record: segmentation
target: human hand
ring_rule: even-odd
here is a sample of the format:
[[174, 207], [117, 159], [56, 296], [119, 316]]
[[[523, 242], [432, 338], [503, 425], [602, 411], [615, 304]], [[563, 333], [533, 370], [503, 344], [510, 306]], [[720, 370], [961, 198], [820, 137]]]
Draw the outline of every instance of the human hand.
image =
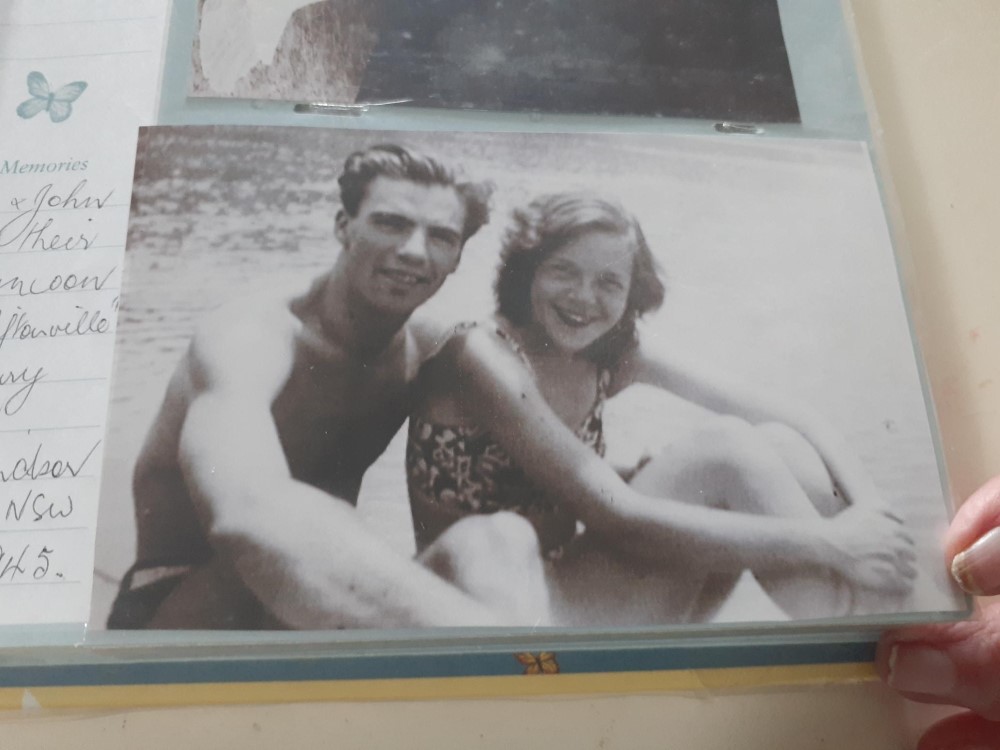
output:
[[[973, 711], [950, 717], [930, 728], [919, 743], [919, 750], [1000, 750], [1000, 602], [980, 607], [974, 619], [964, 622], [906, 628], [885, 633], [879, 645], [875, 664], [882, 679], [907, 698], [923, 702], [963, 706]], [[954, 577], [965, 590], [976, 595], [1000, 595], [1000, 479], [998, 475], [972, 495], [959, 509], [947, 533], [946, 548]]]
[[886, 511], [851, 507], [831, 519], [823, 521], [828, 549], [825, 554], [829, 556], [828, 564], [849, 582], [863, 589], [887, 594], [900, 595], [908, 593], [912, 588], [917, 572], [913, 538], [905, 530], [900, 519]]

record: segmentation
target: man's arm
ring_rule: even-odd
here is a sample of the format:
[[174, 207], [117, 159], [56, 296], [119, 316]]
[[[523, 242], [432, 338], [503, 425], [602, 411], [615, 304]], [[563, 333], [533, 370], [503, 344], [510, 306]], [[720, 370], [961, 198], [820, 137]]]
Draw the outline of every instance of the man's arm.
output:
[[619, 375], [623, 384], [642, 383], [663, 389], [694, 403], [718, 413], [739, 417], [753, 424], [772, 422], [782, 423], [799, 432], [816, 450], [826, 465], [831, 477], [852, 505], [873, 509], [881, 508], [884, 504], [869, 473], [841, 435], [823, 417], [806, 406], [747, 386], [708, 368], [680, 360], [648, 356], [640, 350], [630, 360]]
[[194, 391], [181, 432], [179, 459], [192, 499], [213, 546], [270, 612], [295, 628], [453, 626], [501, 624], [490, 610], [382, 541], [365, 527], [351, 504], [292, 478], [271, 413], [272, 403], [292, 371], [297, 320], [284, 310], [268, 313], [227, 310], [213, 315], [197, 333], [189, 353]]

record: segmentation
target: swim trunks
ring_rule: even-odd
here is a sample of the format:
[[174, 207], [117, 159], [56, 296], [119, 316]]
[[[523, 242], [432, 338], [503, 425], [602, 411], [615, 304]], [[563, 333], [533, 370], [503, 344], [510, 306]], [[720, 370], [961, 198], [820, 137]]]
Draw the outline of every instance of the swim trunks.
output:
[[196, 568], [196, 564], [166, 560], [135, 562], [124, 575], [107, 621], [107, 629], [142, 629], [147, 627], [163, 602], [183, 579], [187, 575]]

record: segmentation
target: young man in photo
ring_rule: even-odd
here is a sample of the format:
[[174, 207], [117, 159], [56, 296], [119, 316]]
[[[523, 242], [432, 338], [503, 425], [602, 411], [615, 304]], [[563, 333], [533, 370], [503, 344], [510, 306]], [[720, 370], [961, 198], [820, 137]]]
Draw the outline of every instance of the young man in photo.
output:
[[[434, 294], [457, 267], [466, 241], [488, 220], [488, 187], [458, 181], [451, 169], [431, 158], [397, 146], [376, 146], [350, 155], [339, 179], [342, 207], [336, 216], [335, 236], [343, 248], [331, 269], [296, 296], [248, 297], [222, 307], [202, 322], [175, 373], [137, 461], [133, 483], [138, 532], [137, 561], [124, 577], [107, 625], [112, 628], [167, 628], [224, 629], [460, 626], [534, 623], [544, 613], [545, 601], [525, 595], [524, 577], [503, 574], [511, 590], [506, 600], [496, 574], [486, 584], [493, 607], [487, 607], [466, 578], [463, 591], [430, 569], [447, 574], [447, 541], [418, 561], [392, 548], [362, 522], [355, 508], [363, 476], [407, 418], [409, 386], [437, 337], [410, 320], [411, 314]], [[474, 519], [461, 544], [523, 539], [530, 546], [534, 531], [522, 518]], [[490, 526], [505, 524], [502, 535]]]

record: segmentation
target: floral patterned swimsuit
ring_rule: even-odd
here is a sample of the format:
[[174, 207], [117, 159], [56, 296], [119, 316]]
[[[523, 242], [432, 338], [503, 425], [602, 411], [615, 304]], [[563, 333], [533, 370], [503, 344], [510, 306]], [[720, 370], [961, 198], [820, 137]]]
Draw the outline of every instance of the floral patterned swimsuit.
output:
[[[550, 557], [557, 557], [576, 532], [576, 522], [529, 479], [488, 431], [479, 425], [461, 426], [436, 424], [411, 416], [406, 453], [406, 469], [410, 496], [431, 505], [444, 506], [455, 517], [504, 511], [517, 512], [533, 522], [539, 530], [544, 553]], [[605, 452], [603, 424], [603, 407], [611, 379], [610, 370], [599, 370], [594, 403], [575, 433], [582, 442], [603, 457]], [[500, 327], [495, 331], [512, 349], [530, 370], [531, 364], [516, 342]], [[562, 530], [554, 535], [544, 531], [559, 515], [563, 516]], [[477, 325], [465, 324], [463, 328]]]

